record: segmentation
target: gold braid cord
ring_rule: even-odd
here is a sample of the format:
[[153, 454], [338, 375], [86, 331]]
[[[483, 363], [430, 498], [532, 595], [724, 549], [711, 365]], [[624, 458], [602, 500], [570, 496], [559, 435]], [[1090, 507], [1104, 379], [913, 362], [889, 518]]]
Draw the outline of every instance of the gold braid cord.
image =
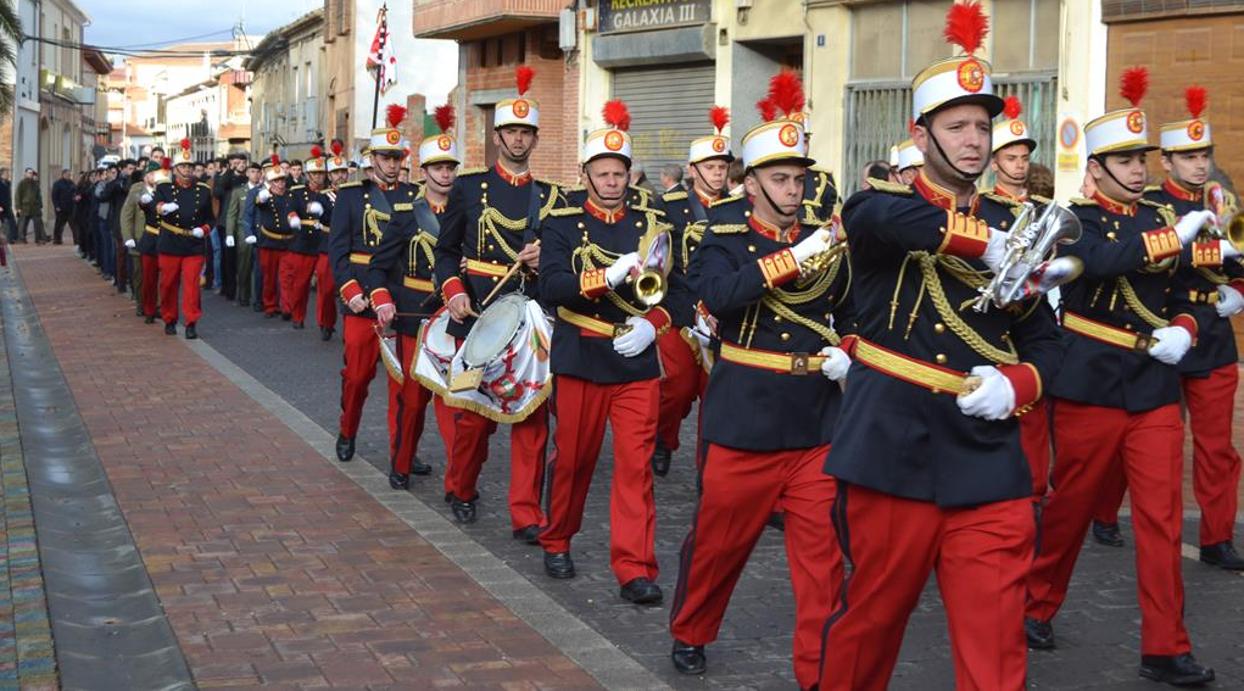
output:
[[776, 287], [765, 294], [761, 300], [761, 305], [790, 322], [807, 328], [825, 339], [831, 346], [838, 346], [841, 342], [840, 337], [832, 327], [799, 314], [789, 305], [801, 305], [821, 299], [827, 299], [825, 295], [833, 284], [843, 264], [842, 254], [839, 258], [831, 262], [827, 269], [812, 277], [797, 279], [796, 290], [789, 291]]
[[1195, 270], [1206, 280], [1216, 286], [1228, 285], [1230, 279], [1224, 273], [1211, 269], [1203, 267], [1199, 267]]
[[1125, 277], [1117, 277], [1117, 283], [1118, 291], [1122, 296], [1126, 305], [1145, 323], [1154, 328], [1162, 328], [1168, 326], [1169, 322], [1148, 309], [1141, 300]]
[[[943, 323], [970, 348], [983, 357], [997, 364], [1017, 365], [1020, 359], [1012, 344], [1007, 343], [1008, 350], [1004, 350], [991, 344], [961, 318], [945, 294], [938, 271], [939, 267], [944, 269], [953, 277], [972, 287], [983, 285], [983, 274], [957, 258], [932, 255], [926, 252], [913, 252], [909, 255], [918, 262], [923, 278], [921, 289], [922, 293], [927, 290], [930, 299]], [[966, 304], [957, 309], [969, 309]]]
[[407, 266], [412, 273], [407, 275], [414, 275], [415, 267], [418, 267], [419, 255], [422, 253], [429, 267], [434, 266], [434, 259], [433, 248], [437, 239], [425, 231], [421, 231], [409, 241], [408, 247]]
[[707, 221], [691, 223], [684, 227], [681, 244], [682, 262], [684, 270], [689, 267], [690, 261], [690, 256], [696, 247], [702, 242], [707, 223]]
[[478, 222], [477, 245], [477, 252], [479, 256], [483, 256], [486, 238], [492, 238], [511, 261], [517, 261], [517, 253], [503, 236], [498, 228], [522, 234], [526, 229], [526, 219], [514, 220], [506, 217], [493, 207], [484, 206]]
[[[572, 267], [575, 271], [580, 273], [612, 266], [621, 255], [612, 253], [602, 249], [597, 245], [588, 241], [585, 236], [582, 245], [574, 250], [572, 255]], [[616, 292], [611, 290], [604, 295], [610, 302], [630, 316], [641, 316], [645, 314], [646, 310], [635, 307], [619, 296]], [[581, 262], [579, 267], [573, 267], [574, 260]]]
[[373, 209], [366, 209], [363, 215], [365, 227], [364, 238], [364, 245], [371, 247], [375, 247], [379, 245], [383, 234], [383, 230], [380, 226], [381, 222], [387, 224], [390, 220], [390, 215]]

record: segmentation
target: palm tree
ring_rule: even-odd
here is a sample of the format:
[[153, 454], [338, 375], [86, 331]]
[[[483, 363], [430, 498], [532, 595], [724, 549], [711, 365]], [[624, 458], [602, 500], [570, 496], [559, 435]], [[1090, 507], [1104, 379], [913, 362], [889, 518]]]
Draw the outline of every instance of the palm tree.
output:
[[[21, 44], [23, 37], [23, 31], [20, 18], [17, 13], [16, 3], [5, 0], [0, 0], [0, 65], [15, 71], [18, 48]], [[0, 115], [8, 114], [12, 108], [14, 99], [13, 86], [7, 83], [0, 83]]]

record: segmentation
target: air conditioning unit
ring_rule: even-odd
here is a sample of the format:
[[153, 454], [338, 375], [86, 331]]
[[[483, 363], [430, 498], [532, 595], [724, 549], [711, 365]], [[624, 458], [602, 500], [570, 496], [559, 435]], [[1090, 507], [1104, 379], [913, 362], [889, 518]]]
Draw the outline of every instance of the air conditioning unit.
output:
[[561, 10], [559, 14], [559, 48], [564, 52], [569, 52], [574, 50], [577, 46], [577, 35], [576, 14], [573, 9], [566, 8]]

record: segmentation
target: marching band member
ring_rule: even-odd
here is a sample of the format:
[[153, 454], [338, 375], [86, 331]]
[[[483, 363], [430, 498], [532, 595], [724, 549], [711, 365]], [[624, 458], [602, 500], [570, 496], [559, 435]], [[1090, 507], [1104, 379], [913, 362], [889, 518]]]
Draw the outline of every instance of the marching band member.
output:
[[[400, 215], [399, 221], [390, 223], [371, 258], [367, 273], [367, 283], [378, 321], [383, 329], [391, 324], [398, 335], [397, 352], [405, 376], [401, 384], [389, 377], [390, 486], [394, 489], [409, 488], [409, 474], [427, 475], [432, 471], [430, 466], [417, 460], [416, 454], [428, 404], [434, 400], [433, 393], [411, 375], [412, 366], [419, 349], [419, 330], [435, 306], [437, 292], [434, 283], [434, 247], [460, 161], [457, 145], [451, 134], [454, 118], [452, 106], [444, 105], [436, 109], [434, 116], [441, 132], [425, 138], [419, 147], [419, 160], [424, 176], [420, 194], [414, 203], [413, 213]], [[452, 413], [440, 399], [435, 399], [436, 415], [446, 448], [451, 448], [454, 431]]]
[[1023, 632], [1024, 578], [1031, 563], [1035, 531], [1031, 501], [1032, 484], [1016, 416], [1027, 412], [1057, 368], [1062, 346], [1050, 313], [1017, 304], [1014, 309], [965, 310], [1004, 259], [1009, 235], [980, 219], [976, 182], [988, 164], [993, 119], [1002, 109], [1002, 99], [994, 95], [989, 65], [975, 56], [988, 25], [978, 3], [955, 3], [948, 13], [946, 35], [967, 53], [926, 66], [913, 80], [914, 142], [926, 162], [909, 187], [876, 180], [845, 204], [843, 216], [851, 250], [852, 294], [859, 319], [859, 334], [825, 471], [839, 480], [833, 515], [843, 556], [854, 567], [824, 633], [820, 690], [885, 689], [892, 674], [908, 619], [931, 572], [935, 572], [948, 620], [957, 689], [1024, 689], [1027, 672]]
[[316, 279], [316, 318], [323, 342], [330, 340], [334, 332], [337, 317], [336, 302], [337, 298], [335, 290], [331, 264], [329, 260], [329, 237], [331, 233], [331, 212], [336, 203], [337, 195], [342, 185], [347, 183], [349, 176], [349, 161], [342, 155], [343, 145], [340, 140], [334, 139], [330, 146], [333, 155], [327, 159], [326, 165], [329, 187], [323, 194], [327, 201], [326, 208], [327, 222], [321, 217], [320, 228], [322, 234], [315, 271]]
[[195, 181], [193, 176], [194, 160], [189, 139], [182, 139], [178, 150], [173, 153], [173, 180], [158, 184], [154, 197], [156, 213], [159, 217], [160, 236], [157, 243], [160, 292], [160, 306], [166, 334], [175, 335], [179, 312], [179, 289], [187, 339], [197, 339], [196, 325], [202, 314], [200, 278], [204, 260], [204, 239], [214, 226], [212, 207], [212, 191], [209, 185]]
[[298, 200], [289, 194], [289, 178], [277, 155], [273, 154], [264, 167], [265, 186], [256, 195], [255, 212], [257, 231], [250, 229], [251, 234], [256, 237], [261, 275], [263, 311], [267, 319], [275, 318], [279, 312], [285, 318], [289, 318], [288, 304], [291, 298], [292, 286], [289, 281], [289, 266], [286, 257], [292, 240], [302, 227], [298, 209]]
[[160, 163], [150, 162], [148, 171], [144, 177], [145, 186], [139, 200], [139, 205], [144, 215], [144, 228], [141, 236], [135, 243], [140, 255], [141, 289], [140, 301], [146, 324], [154, 323], [157, 312], [157, 301], [159, 293], [159, 254], [160, 220], [155, 208], [156, 192], [160, 184], [170, 182], [170, 158], [164, 158]]
[[[491, 293], [514, 262], [521, 262], [527, 269], [514, 275], [494, 295], [520, 291], [534, 297], [536, 285], [527, 274], [539, 267], [540, 248], [535, 237], [542, 221], [559, 201], [558, 186], [533, 178], [528, 161], [538, 142], [539, 105], [526, 94], [535, 72], [524, 65], [515, 70], [519, 96], [496, 104], [493, 136], [499, 155], [493, 168], [460, 172], [453, 186], [435, 250], [436, 278], [452, 320], [448, 332], [453, 337], [464, 340], [484, 306], [480, 302]], [[509, 506], [514, 537], [534, 545], [544, 518], [540, 505], [548, 434], [547, 407], [542, 405], [511, 429]], [[477, 480], [488, 453], [488, 441], [497, 424], [472, 410], [457, 410], [445, 481], [446, 497], [456, 521], [472, 524], [476, 519]]]
[[680, 673], [701, 674], [706, 670], [705, 645], [715, 640], [735, 585], [772, 511], [784, 511], [786, 548], [795, 600], [794, 668], [802, 689], [816, 685], [821, 635], [844, 571], [830, 520], [835, 481], [821, 471], [842, 396], [837, 382], [844, 378], [851, 361], [842, 347], [842, 336], [855, 330], [847, 296], [851, 272], [842, 253], [830, 256], [837, 231], [801, 214], [805, 178], [810, 164], [800, 123], [789, 118], [803, 102], [802, 87], [793, 72], [782, 72], [771, 83], [781, 114], [751, 129], [742, 140], [746, 190], [754, 205], [745, 224], [711, 222], [691, 262], [690, 277], [708, 310], [717, 317], [721, 348], [703, 397], [702, 435], [707, 449], [701, 472], [702, 489], [694, 522], [684, 542], [670, 626], [673, 664]]
[[[666, 305], [674, 326], [659, 337], [658, 342], [663, 372], [661, 383], [661, 399], [656, 448], [652, 458], [653, 473], [664, 477], [669, 471], [671, 453], [679, 448], [680, 425], [707, 384], [707, 372], [700, 362], [700, 350], [691, 333], [697, 326], [696, 300], [692, 290], [681, 288], [667, 295]], [[685, 277], [692, 253], [702, 239], [710, 206], [723, 197], [726, 188], [728, 167], [734, 158], [723, 130], [729, 121], [729, 110], [715, 105], [710, 111], [714, 134], [691, 141], [687, 166], [692, 180], [691, 191], [679, 190], [667, 193], [662, 198], [668, 222], [673, 226], [674, 271]]]
[[900, 143], [897, 148], [897, 162], [898, 180], [901, 184], [908, 185], [913, 184], [924, 164], [924, 154], [910, 138]]
[[550, 357], [558, 415], [554, 459], [549, 465], [548, 525], [539, 535], [546, 573], [553, 578], [570, 578], [576, 575], [569, 544], [581, 526], [584, 507], [608, 422], [613, 431], [614, 461], [610, 503], [610, 563], [621, 589], [621, 597], [636, 604], [655, 605], [662, 601], [655, 550], [655, 506], [649, 462], [656, 442], [660, 368], [655, 341], [672, 323], [666, 309], [641, 303], [629, 279], [650, 266], [640, 238], [665, 233], [665, 262], [656, 270], [669, 269], [668, 226], [658, 212], [626, 204], [631, 160], [630, 117], [624, 102], [611, 101], [604, 106], [605, 127], [588, 134], [584, 148], [583, 173], [587, 194], [582, 206], [554, 210], [542, 231], [545, 246], [540, 262], [540, 295], [557, 312]]
[[1047, 649], [1055, 646], [1051, 621], [1065, 600], [1067, 589], [1093, 510], [1108, 477], [1122, 473], [1132, 488], [1141, 622], [1141, 676], [1175, 685], [1198, 684], [1213, 680], [1214, 672], [1196, 662], [1183, 621], [1184, 597], [1181, 566], [1183, 428], [1179, 410], [1179, 375], [1176, 366], [1201, 333], [1188, 290], [1172, 290], [1182, 284], [1178, 264], [1181, 247], [1192, 242], [1212, 213], [1193, 210], [1177, 221], [1167, 207], [1143, 199], [1148, 143], [1145, 114], [1138, 107], [1149, 80], [1145, 68], [1131, 68], [1122, 75], [1122, 94], [1133, 106], [1102, 115], [1086, 124], [1087, 166], [1096, 188], [1093, 198], [1073, 201], [1084, 234], [1065, 251], [1083, 260], [1085, 273], [1062, 288], [1063, 322], [1068, 344], [1060, 374], [1052, 382], [1055, 448], [1054, 487], [1041, 516], [1041, 547], [1027, 580], [1028, 597], [1025, 628], [1030, 648]]
[[317, 145], [311, 148], [310, 157], [304, 161], [305, 183], [291, 187], [289, 192], [299, 212], [299, 226], [288, 246], [283, 261], [287, 269], [285, 273], [289, 294], [287, 304], [292, 321], [292, 327], [297, 330], [303, 329], [309, 300], [311, 281], [320, 255], [321, 241], [325, 234], [321, 227], [331, 228], [331, 216], [327, 216], [331, 203], [324, 192], [327, 187], [326, 162], [321, 148]]
[[[1193, 437], [1193, 489], [1201, 511], [1200, 530], [1201, 561], [1230, 570], [1244, 570], [1244, 560], [1236, 553], [1233, 541], [1241, 462], [1231, 440], [1235, 393], [1238, 383], [1238, 356], [1230, 317], [1244, 309], [1244, 267], [1234, 257], [1238, 251], [1229, 243], [1222, 243], [1219, 255], [1213, 250], [1214, 236], [1203, 239], [1211, 245], [1190, 257], [1195, 271], [1179, 272], [1177, 290], [1188, 293], [1202, 328], [1193, 347], [1177, 366]], [[1191, 119], [1165, 124], [1160, 128], [1161, 162], [1168, 175], [1161, 185], [1146, 190], [1145, 199], [1171, 208], [1178, 215], [1206, 208], [1218, 214], [1238, 208], [1231, 194], [1209, 178], [1213, 165], [1213, 146], [1209, 122], [1202, 117], [1207, 94], [1203, 87], [1193, 86], [1186, 89], [1185, 98]], [[1123, 543], [1118, 533], [1118, 510], [1127, 484], [1121, 473], [1108, 480], [1094, 519], [1093, 533], [1113, 536], [1112, 542]]]
[[370, 178], [340, 185], [332, 216], [329, 243], [329, 260], [332, 266], [334, 282], [345, 307], [343, 321], [344, 365], [342, 372], [342, 410], [336, 447], [337, 459], [342, 462], [352, 461], [355, 451], [355, 440], [369, 386], [375, 375], [380, 343], [374, 328], [375, 318], [364, 289], [369, 262], [388, 225], [399, 217], [413, 212], [417, 191], [414, 186], [397, 180], [403, 154], [400, 125], [406, 114], [405, 107], [394, 104], [386, 108], [386, 127], [374, 129], [369, 140]]

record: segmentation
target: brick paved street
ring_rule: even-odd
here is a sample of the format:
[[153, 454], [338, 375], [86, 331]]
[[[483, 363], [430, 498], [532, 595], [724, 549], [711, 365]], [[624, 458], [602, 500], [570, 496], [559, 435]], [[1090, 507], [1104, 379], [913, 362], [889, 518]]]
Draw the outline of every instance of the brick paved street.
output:
[[[20, 248], [18, 265], [195, 679], [203, 687], [266, 683], [291, 685], [508, 687], [591, 686], [592, 678], [422, 537], [349, 479], [288, 426], [186, 344], [135, 318], [131, 302], [117, 295], [67, 248]], [[480, 522], [464, 530], [469, 537], [665, 682], [680, 688], [791, 688], [789, 652], [792, 609], [780, 533], [766, 531], [742, 580], [718, 642], [709, 648], [710, 673], [702, 680], [675, 676], [668, 663], [667, 608], [640, 609], [621, 602], [607, 560], [608, 443], [574, 554], [581, 576], [561, 583], [544, 577], [538, 551], [510, 539], [505, 498], [507, 438], [504, 428], [492, 439], [492, 460], [483, 473]], [[1082, 555], [1068, 604], [1057, 621], [1060, 649], [1030, 656], [1033, 688], [1156, 688], [1136, 678], [1138, 625], [1132, 552], [1089, 544]], [[298, 332], [207, 293], [200, 334], [206, 344], [328, 432], [336, 434], [341, 340], [322, 344], [315, 329]], [[1244, 688], [1244, 648], [1237, 630], [1244, 617], [1244, 578], [1184, 560], [1188, 621], [1199, 658], [1218, 669], [1218, 688]], [[933, 587], [912, 619], [892, 688], [928, 690], [953, 687], [944, 620]], [[669, 476], [657, 482], [659, 583], [672, 594], [678, 550], [694, 508], [695, 484], [688, 447], [684, 445]], [[376, 380], [359, 437], [359, 454], [380, 468], [387, 466], [383, 382]], [[420, 455], [436, 468], [433, 477], [419, 479], [410, 494], [436, 512], [449, 515], [440, 497], [445, 455], [430, 418]], [[1186, 521], [1185, 541], [1195, 543], [1196, 520]], [[1236, 424], [1237, 443], [1244, 443], [1244, 424]]]

